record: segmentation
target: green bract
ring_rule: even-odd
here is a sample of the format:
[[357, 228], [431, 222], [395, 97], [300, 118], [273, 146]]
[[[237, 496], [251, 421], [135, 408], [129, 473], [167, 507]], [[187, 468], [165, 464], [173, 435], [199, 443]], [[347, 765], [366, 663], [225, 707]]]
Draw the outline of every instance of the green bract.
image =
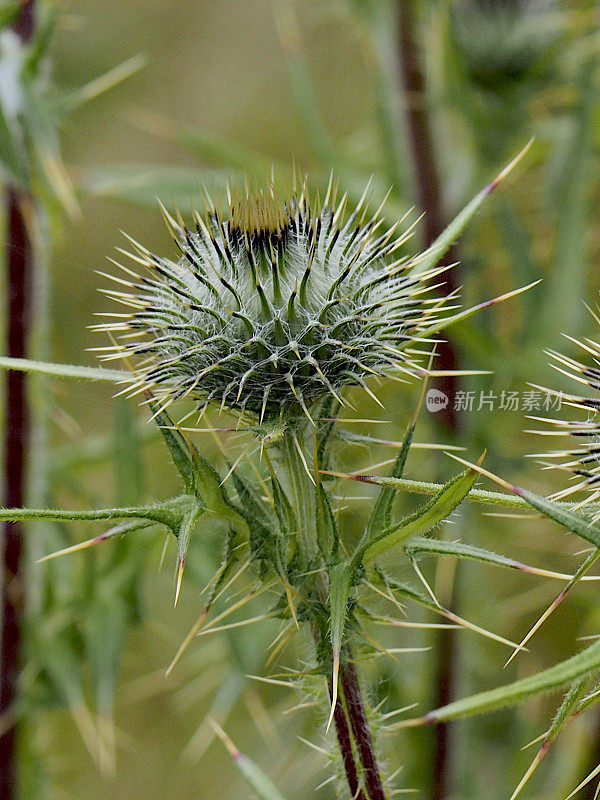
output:
[[247, 410], [266, 417], [305, 411], [327, 393], [341, 401], [340, 394], [345, 385], [365, 385], [366, 378], [414, 369], [411, 349], [445, 308], [442, 300], [427, 297], [429, 279], [441, 269], [419, 269], [419, 258], [396, 257], [411, 231], [397, 235], [398, 224], [384, 230], [380, 207], [372, 214], [367, 211], [368, 188], [354, 210], [346, 216], [346, 196], [337, 204], [332, 180], [323, 202], [310, 202], [306, 185], [280, 203], [272, 185], [263, 191], [232, 190], [223, 213], [209, 199], [206, 217], [196, 214], [194, 231], [165, 213], [166, 220], [182, 255], [178, 260], [157, 256], [132, 240], [136, 252], [126, 254], [148, 269], [150, 274], [140, 278], [124, 266], [126, 291], [108, 291], [109, 295], [132, 310], [97, 328], [117, 335], [118, 343], [105, 354], [106, 358], [134, 357], [137, 381], [132, 391], [148, 387], [164, 405], [186, 396], [203, 405], [212, 400], [239, 411]]

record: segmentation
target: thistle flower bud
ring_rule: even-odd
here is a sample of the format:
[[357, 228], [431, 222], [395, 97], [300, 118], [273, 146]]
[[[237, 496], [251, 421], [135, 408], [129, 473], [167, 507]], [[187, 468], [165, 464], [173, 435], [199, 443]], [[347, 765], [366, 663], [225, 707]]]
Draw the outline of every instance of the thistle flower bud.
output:
[[552, 43], [556, 40], [560, 19], [554, 0], [458, 0], [452, 7], [452, 33], [457, 48], [462, 57], [470, 78], [475, 84], [487, 89], [501, 90], [510, 84], [525, 79], [531, 71], [537, 68]]
[[[589, 396], [556, 392], [565, 404], [582, 412], [584, 416], [576, 420], [561, 419], [535, 418], [551, 427], [545, 430], [536, 432], [545, 435], [574, 437], [579, 445], [543, 455], [553, 460], [547, 465], [572, 473], [574, 482], [553, 495], [552, 499], [561, 500], [583, 491], [582, 507], [597, 503], [600, 498], [600, 419], [597, 414], [600, 407], [600, 345], [589, 338], [583, 343], [571, 339], [591, 356], [593, 365], [583, 363], [553, 351], [549, 352], [555, 362], [554, 366], [560, 372], [588, 387], [591, 391]], [[600, 519], [600, 511], [594, 510], [593, 520]], [[600, 318], [594, 314], [596, 320], [600, 325]]]
[[125, 278], [113, 278], [127, 289], [105, 293], [132, 310], [97, 328], [116, 336], [116, 346], [105, 349], [104, 358], [132, 358], [137, 379], [131, 392], [150, 389], [165, 407], [174, 400], [187, 397], [202, 407], [213, 400], [233, 410], [254, 412], [259, 418], [305, 412], [328, 393], [341, 402], [344, 386], [365, 385], [368, 378], [415, 368], [412, 348], [444, 308], [443, 301], [427, 297], [429, 279], [441, 269], [418, 271], [418, 258], [396, 257], [411, 232], [396, 233], [399, 223], [385, 230], [380, 208], [368, 214], [368, 186], [357, 206], [348, 215], [346, 195], [337, 204], [332, 180], [323, 202], [310, 202], [306, 185], [280, 203], [272, 185], [265, 190], [229, 189], [223, 211], [209, 198], [205, 216], [195, 212], [195, 229], [187, 228], [179, 214], [177, 221], [163, 209], [168, 227], [181, 253], [179, 261], [156, 255], [130, 238], [134, 251], [125, 254], [149, 271], [142, 278], [124, 265]]

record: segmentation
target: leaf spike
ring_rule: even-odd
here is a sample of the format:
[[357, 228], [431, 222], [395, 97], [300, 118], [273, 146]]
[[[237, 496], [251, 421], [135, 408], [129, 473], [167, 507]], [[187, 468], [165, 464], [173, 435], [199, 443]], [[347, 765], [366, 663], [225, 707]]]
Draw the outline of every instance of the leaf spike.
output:
[[315, 480], [308, 466], [304, 453], [295, 433], [295, 432], [292, 433], [294, 445], [299, 454], [301, 461], [306, 472], [308, 476], [312, 483], [316, 486]]
[[208, 604], [203, 610], [180, 646], [176, 654], [172, 660], [165, 673], [165, 677], [169, 676], [169, 675], [176, 665], [203, 624], [210, 610], [210, 606]]
[[331, 698], [331, 708], [326, 728], [326, 732], [329, 732], [336, 708], [338, 697], [338, 686], [340, 662], [340, 651], [336, 649], [333, 653], [333, 668], [332, 675]]
[[[565, 800], [569, 800], [578, 792], [583, 788], [600, 773], [600, 764], [595, 767], [583, 781], [569, 794]], [[598, 792], [597, 790], [594, 796], [595, 798]]]
[[70, 554], [91, 547], [104, 541], [111, 537], [108, 533], [104, 533], [93, 538], [76, 544], [51, 553], [37, 559], [36, 563], [42, 563], [64, 555]]
[[182, 582], [185, 565], [185, 557], [180, 557], [178, 561], [177, 581], [174, 602], [174, 607], [178, 606], [177, 605], [180, 593]]
[[578, 569], [548, 608], [544, 612], [519, 644], [504, 666], [507, 667], [517, 654], [522, 650], [524, 645], [528, 642], [545, 621], [556, 609], [564, 600], [569, 592], [579, 581], [583, 576], [584, 572], [590, 569], [593, 565], [600, 557], [600, 549], [595, 549], [587, 558]]
[[199, 637], [214, 633], [246, 626], [268, 619], [272, 619], [275, 615], [274, 612], [267, 612], [254, 617], [215, 627], [203, 628], [195, 635]]
[[380, 408], [385, 409], [384, 405], [368, 386], [366, 382], [361, 378], [359, 382], [362, 387], [366, 392]]
[[323, 202], [323, 207], [329, 207], [332, 197], [332, 192], [334, 181], [334, 174], [333, 169], [330, 172], [328, 184], [325, 196]]
[[175, 242], [180, 245], [181, 244], [181, 240], [185, 238], [185, 234], [183, 228], [169, 212], [160, 199], [156, 198], [168, 230]]
[[282, 578], [282, 580], [291, 616], [295, 625], [296, 629], [299, 629], [299, 625], [296, 613], [295, 605], [293, 599], [292, 590], [289, 582], [286, 578]]
[[529, 150], [533, 144], [535, 137], [531, 137], [527, 143], [522, 149], [497, 176], [484, 190], [486, 194], [490, 194], [514, 168], [519, 163]]
[[546, 754], [551, 743], [549, 740], [546, 740], [538, 752], [512, 794], [509, 800], [515, 800], [521, 792], [539, 765]]
[[478, 472], [509, 491], [518, 493], [518, 487], [508, 482], [491, 472], [481, 467], [483, 456], [474, 464], [450, 452], [445, 452], [446, 455], [470, 469]]

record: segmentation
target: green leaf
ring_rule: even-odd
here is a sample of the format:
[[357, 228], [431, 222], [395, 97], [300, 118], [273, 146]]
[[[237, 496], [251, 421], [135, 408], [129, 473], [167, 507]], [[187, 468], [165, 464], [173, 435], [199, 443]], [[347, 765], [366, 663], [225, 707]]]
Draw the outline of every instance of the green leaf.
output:
[[521, 294], [541, 283], [541, 279], [519, 288], [505, 293], [490, 300], [478, 304], [472, 307], [459, 312], [453, 315], [442, 319], [424, 328], [424, 332], [429, 336], [445, 330], [452, 325], [458, 322], [469, 318], [477, 313]]
[[569, 531], [576, 534], [596, 547], [600, 548], [600, 525], [592, 521], [582, 513], [568, 509], [563, 505], [540, 496], [526, 489], [514, 486], [513, 491], [531, 506]]
[[411, 724], [432, 723], [499, 709], [522, 701], [530, 697], [550, 692], [580, 679], [600, 669], [600, 641], [596, 641], [591, 646], [574, 656], [550, 668], [512, 683], [459, 700], [427, 713], [422, 719]]
[[[239, 512], [245, 521], [249, 529], [251, 550], [255, 558], [260, 558], [266, 555], [273, 557], [274, 553], [270, 549], [277, 540], [277, 521], [267, 513], [266, 505], [253, 486], [242, 478], [238, 471], [234, 470], [232, 477], [239, 499]], [[279, 554], [275, 554], [275, 562], [279, 561]]]
[[470, 559], [498, 566], [528, 571], [528, 567], [523, 563], [514, 559], [477, 547], [459, 542], [441, 540], [422, 537], [414, 537], [403, 547], [408, 554], [424, 553], [423, 552], [436, 554], [447, 555]]
[[354, 575], [354, 570], [351, 563], [344, 561], [333, 566], [329, 572], [330, 637], [334, 656], [340, 654], [347, 615], [349, 597]]
[[110, 370], [102, 368], [49, 363], [18, 358], [0, 357], [0, 369], [4, 369], [31, 372], [62, 377], [81, 379], [106, 381], [114, 383], [130, 381], [132, 377], [131, 372], [119, 370]]
[[[396, 494], [397, 487], [383, 486], [379, 493], [369, 520], [365, 534], [365, 541], [375, 541], [391, 523], [391, 516], [394, 498]], [[415, 416], [408, 427], [399, 453], [389, 476], [397, 480], [402, 477], [412, 442], [417, 420]]]
[[233, 743], [220, 727], [212, 720], [210, 720], [213, 728], [226, 747], [233, 759], [238, 769], [248, 784], [260, 800], [285, 800], [277, 788], [273, 783], [257, 765], [237, 749]]
[[413, 514], [381, 532], [376, 538], [366, 541], [357, 552], [358, 558], [362, 557], [363, 563], [369, 562], [403, 540], [413, 536], [424, 534], [447, 519], [456, 508], [469, 493], [478, 477], [477, 470], [471, 469], [456, 476], [443, 486], [437, 495]]
[[194, 458], [186, 440], [169, 415], [165, 410], [158, 411], [159, 406], [155, 400], [148, 404], [154, 415], [154, 419], [162, 435], [174, 463], [184, 483], [186, 492], [190, 494], [194, 492], [196, 487], [196, 476]]
[[111, 508], [84, 510], [13, 508], [0, 508], [0, 521], [22, 521], [36, 519], [43, 519], [73, 521], [77, 520], [90, 521], [96, 521], [126, 519], [149, 519], [172, 528], [178, 524], [179, 519], [174, 510], [175, 509], [164, 506], [150, 506], [127, 508]]
[[510, 172], [524, 156], [534, 140], [530, 140], [517, 156], [504, 168], [496, 178], [475, 196], [436, 239], [419, 259], [415, 269], [419, 272], [424, 272], [436, 266], [457, 239], [488, 196]]
[[194, 197], [201, 198], [203, 186], [209, 189], [227, 189], [228, 175], [225, 171], [184, 167], [159, 167], [143, 164], [127, 164], [83, 169], [79, 172], [77, 185], [80, 190], [88, 195], [122, 199], [136, 204], [156, 206], [158, 196], [168, 209], [177, 206], [187, 208]]
[[329, 599], [330, 633], [333, 661], [332, 688], [331, 709], [327, 728], [329, 728], [337, 702], [340, 661], [343, 637], [347, 616], [350, 593], [355, 573], [355, 569], [352, 563], [344, 561], [333, 566], [329, 571]]
[[184, 515], [177, 532], [179, 564], [184, 565], [191, 537], [198, 519], [204, 513], [205, 509], [203, 505], [195, 498], [190, 498], [190, 506], [188, 511]]
[[315, 490], [316, 494], [316, 501], [315, 505], [317, 541], [321, 553], [327, 564], [338, 554], [339, 548], [339, 534], [337, 524], [326, 492], [321, 483], [318, 484]]
[[[412, 493], [428, 495], [435, 495], [443, 488], [443, 484], [400, 478], [400, 479], [383, 476], [375, 476], [363, 474], [353, 474], [331, 473], [339, 477], [346, 478], [365, 483], [382, 486], [389, 486], [397, 490], [402, 489]], [[527, 509], [530, 505], [521, 498], [511, 494], [479, 489], [473, 489], [465, 499], [471, 502], [489, 505], [498, 505], [518, 509]]]

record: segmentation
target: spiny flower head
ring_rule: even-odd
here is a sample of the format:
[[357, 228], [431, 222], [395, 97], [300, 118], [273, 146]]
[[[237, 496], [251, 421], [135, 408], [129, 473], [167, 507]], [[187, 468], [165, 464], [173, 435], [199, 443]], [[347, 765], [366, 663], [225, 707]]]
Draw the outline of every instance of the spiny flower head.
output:
[[[557, 392], [564, 404], [584, 413], [577, 420], [537, 418], [539, 422], [549, 425], [549, 429], [535, 432], [546, 435], [574, 437], [578, 442], [577, 446], [555, 451], [544, 456], [554, 460], [548, 465], [570, 472], [575, 480], [565, 488], [553, 495], [553, 499], [561, 500], [579, 492], [586, 492], [580, 507], [598, 503], [600, 499], [600, 417], [598, 413], [600, 406], [600, 344], [590, 339], [583, 342], [567, 337], [587, 352], [591, 359], [591, 363], [584, 363], [553, 351], [549, 353], [555, 362], [554, 366], [560, 372], [586, 386], [591, 391], [588, 396], [562, 393]], [[600, 510], [594, 512], [594, 520], [600, 519]], [[594, 314], [596, 320], [600, 326], [600, 318]]]
[[429, 279], [441, 269], [419, 270], [419, 258], [395, 257], [411, 232], [396, 233], [399, 223], [384, 230], [380, 206], [372, 215], [368, 211], [368, 187], [353, 212], [346, 214], [347, 196], [338, 203], [332, 179], [323, 202], [310, 202], [306, 184], [280, 203], [272, 185], [263, 189], [230, 188], [222, 211], [209, 198], [204, 216], [196, 212], [194, 230], [163, 210], [169, 228], [181, 254], [178, 261], [154, 254], [130, 238], [134, 252], [121, 251], [148, 271], [141, 277], [124, 265], [125, 278], [115, 278], [126, 290], [106, 292], [131, 311], [114, 315], [113, 321], [96, 327], [116, 337], [116, 345], [105, 349], [104, 358], [132, 358], [137, 379], [131, 391], [151, 390], [164, 407], [177, 398], [191, 397], [201, 408], [213, 400], [228, 408], [270, 417], [284, 413], [305, 412], [328, 393], [342, 402], [341, 393], [346, 385], [365, 385], [366, 378], [414, 369], [414, 346], [445, 308], [444, 301], [427, 297]]

